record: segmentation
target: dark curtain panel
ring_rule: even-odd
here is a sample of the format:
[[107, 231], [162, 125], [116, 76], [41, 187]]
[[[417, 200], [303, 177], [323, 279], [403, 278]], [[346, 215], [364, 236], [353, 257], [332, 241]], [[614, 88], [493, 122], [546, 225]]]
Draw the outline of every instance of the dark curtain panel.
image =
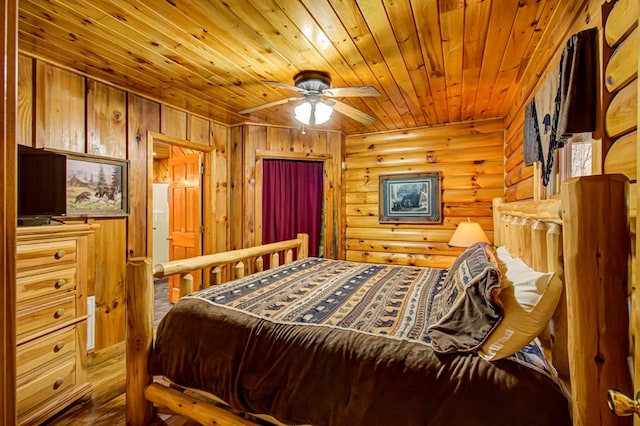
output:
[[307, 233], [309, 237], [309, 256], [318, 256], [322, 211], [323, 193], [323, 163], [317, 162], [282, 160], [263, 160], [262, 236], [263, 244], [295, 238], [297, 233]]

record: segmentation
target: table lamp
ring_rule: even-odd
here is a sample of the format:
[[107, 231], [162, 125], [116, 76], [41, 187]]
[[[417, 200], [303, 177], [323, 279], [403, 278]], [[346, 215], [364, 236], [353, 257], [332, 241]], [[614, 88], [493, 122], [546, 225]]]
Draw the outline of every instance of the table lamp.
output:
[[481, 227], [479, 223], [470, 221], [468, 217], [466, 222], [460, 222], [449, 242], [449, 246], [468, 247], [477, 242], [490, 242], [487, 236]]

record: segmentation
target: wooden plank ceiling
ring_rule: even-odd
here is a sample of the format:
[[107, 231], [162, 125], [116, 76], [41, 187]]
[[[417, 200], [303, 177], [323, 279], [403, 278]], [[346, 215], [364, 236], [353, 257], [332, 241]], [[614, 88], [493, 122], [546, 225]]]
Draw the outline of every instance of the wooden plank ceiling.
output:
[[238, 110], [299, 95], [290, 89], [262, 83], [267, 79], [293, 85], [293, 75], [302, 70], [322, 70], [332, 75], [331, 87], [374, 86], [382, 95], [374, 98], [345, 98], [340, 100], [377, 118], [369, 127], [337, 113], [321, 128], [341, 130], [347, 134], [400, 129], [485, 118], [504, 117], [518, 95], [517, 85], [534, 57], [540, 57], [554, 26], [572, 19], [583, 0], [191, 0], [98, 0], [19, 0], [19, 48], [22, 53], [74, 69], [117, 86], [227, 124], [262, 122], [295, 126], [292, 102], [242, 116]]

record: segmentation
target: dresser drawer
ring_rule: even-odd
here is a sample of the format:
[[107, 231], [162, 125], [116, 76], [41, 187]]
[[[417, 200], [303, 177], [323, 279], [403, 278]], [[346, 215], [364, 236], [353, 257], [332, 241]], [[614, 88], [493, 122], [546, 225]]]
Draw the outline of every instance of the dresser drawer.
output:
[[76, 267], [66, 269], [50, 271], [45, 273], [33, 275], [25, 276], [17, 279], [17, 302], [33, 298], [38, 298], [53, 294], [58, 294], [62, 295], [76, 289]]
[[60, 299], [31, 306], [26, 306], [26, 304], [18, 304], [17, 318], [16, 323], [16, 335], [18, 341], [22, 340], [30, 334], [49, 329], [54, 329], [65, 323], [74, 319], [76, 315], [75, 302], [75, 295], [71, 294]]
[[45, 366], [18, 378], [17, 383], [17, 407], [18, 411], [21, 415], [30, 409], [36, 407], [48, 399], [60, 394], [71, 387], [75, 385], [75, 357], [72, 355], [68, 355], [55, 364]]
[[42, 269], [54, 267], [57, 265], [68, 265], [76, 262], [76, 257], [77, 247], [76, 240], [75, 239], [65, 240], [46, 241], [38, 243], [31, 243], [19, 244], [16, 249], [17, 261], [16, 265], [18, 273], [29, 272], [35, 268]]
[[17, 375], [20, 376], [45, 364], [52, 365], [57, 365], [62, 358], [69, 354], [75, 354], [76, 338], [76, 330], [75, 326], [71, 326], [60, 331], [55, 332], [17, 347]]

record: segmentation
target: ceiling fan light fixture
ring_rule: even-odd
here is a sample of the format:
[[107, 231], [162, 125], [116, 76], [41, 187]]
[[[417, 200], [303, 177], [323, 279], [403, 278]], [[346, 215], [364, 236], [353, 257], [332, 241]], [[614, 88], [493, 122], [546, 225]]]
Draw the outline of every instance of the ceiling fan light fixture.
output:
[[323, 102], [316, 102], [314, 103], [306, 101], [295, 107], [295, 119], [306, 125], [319, 125], [328, 121], [333, 113], [333, 108]]

